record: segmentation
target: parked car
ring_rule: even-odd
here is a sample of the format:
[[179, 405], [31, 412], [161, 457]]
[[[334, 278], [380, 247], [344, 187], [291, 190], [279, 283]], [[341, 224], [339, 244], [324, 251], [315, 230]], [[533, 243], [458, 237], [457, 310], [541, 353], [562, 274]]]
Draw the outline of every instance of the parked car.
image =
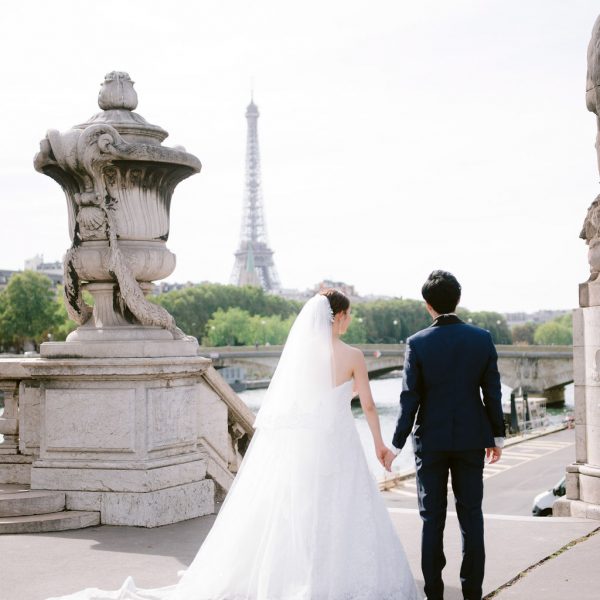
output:
[[559, 482], [552, 488], [539, 494], [534, 498], [532, 510], [532, 516], [547, 516], [552, 515], [552, 507], [555, 501], [560, 497], [564, 496], [566, 492], [565, 483], [565, 477], [563, 476]]

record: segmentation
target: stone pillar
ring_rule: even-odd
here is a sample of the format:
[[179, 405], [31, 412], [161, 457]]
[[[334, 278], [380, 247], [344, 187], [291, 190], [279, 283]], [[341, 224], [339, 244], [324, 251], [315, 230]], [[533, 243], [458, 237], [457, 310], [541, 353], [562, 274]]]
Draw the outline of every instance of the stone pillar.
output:
[[[554, 515], [594, 518], [600, 520], [600, 277], [600, 195], [589, 206], [581, 235], [588, 245], [588, 259], [590, 266], [590, 277], [588, 281], [580, 285], [579, 296], [580, 308], [573, 313], [573, 347], [575, 400], [576, 461], [567, 467], [566, 482], [566, 497], [555, 502]], [[588, 63], [586, 101], [588, 109], [597, 115], [598, 135], [596, 146], [600, 167], [600, 16], [594, 26], [588, 50]]]
[[[154, 281], [168, 276], [175, 268], [175, 257], [167, 248], [170, 206], [174, 189], [181, 180], [200, 171], [200, 161], [183, 149], [161, 146], [168, 133], [133, 111], [138, 103], [132, 81], [126, 73], [112, 72], [106, 76], [97, 101], [102, 111], [66, 132], [49, 131], [35, 158], [35, 168], [58, 182], [65, 192], [72, 245], [65, 255], [65, 302], [70, 316], [80, 325], [65, 341], [41, 344], [41, 358], [27, 364], [30, 379], [22, 383], [22, 398], [36, 398], [39, 423], [39, 456], [35, 455], [31, 470], [31, 489], [65, 490], [69, 509], [100, 511], [102, 524], [156, 526], [211, 513], [214, 509], [214, 481], [206, 478], [207, 457], [199, 448], [198, 407], [201, 403], [203, 376], [211, 361], [197, 356], [198, 341], [184, 334], [167, 311], [146, 299]], [[93, 296], [93, 307], [85, 303], [84, 290]], [[227, 433], [226, 415], [222, 426]]]

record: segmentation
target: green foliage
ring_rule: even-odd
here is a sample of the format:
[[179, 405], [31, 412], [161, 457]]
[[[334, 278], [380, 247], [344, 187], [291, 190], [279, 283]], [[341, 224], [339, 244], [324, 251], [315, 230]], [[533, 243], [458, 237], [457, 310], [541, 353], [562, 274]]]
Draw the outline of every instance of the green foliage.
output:
[[366, 327], [363, 321], [359, 320], [356, 316], [354, 316], [347, 331], [342, 337], [343, 341], [349, 344], [362, 344], [367, 342], [367, 332]]
[[258, 315], [262, 317], [279, 316], [283, 319], [298, 313], [302, 303], [267, 294], [261, 288], [249, 286], [242, 287], [213, 284], [201, 284], [193, 287], [172, 291], [153, 298], [155, 302], [161, 305], [174, 316], [179, 327], [188, 334], [195, 336], [200, 340], [207, 334], [206, 327], [208, 322], [217, 310], [227, 311], [227, 309], [237, 307], [252, 315]]
[[417, 331], [426, 327], [431, 324], [431, 318], [427, 312], [422, 301], [403, 299], [393, 299], [355, 304], [353, 310], [354, 320], [363, 326], [365, 334], [365, 343], [399, 343]]
[[32, 342], [38, 346], [46, 337], [61, 322], [52, 281], [45, 275], [29, 271], [12, 275], [5, 289], [0, 294], [0, 345], [7, 348], [12, 346], [18, 350], [22, 350], [26, 342]]
[[512, 341], [513, 344], [520, 344], [531, 345], [535, 344], [534, 337], [537, 327], [536, 323], [528, 322], [521, 325], [516, 325], [511, 329]]
[[[250, 286], [242, 287], [213, 284], [202, 284], [193, 287], [165, 293], [152, 299], [164, 307], [172, 314], [183, 331], [196, 337], [205, 345], [274, 344], [283, 343], [293, 320], [303, 303], [267, 294], [260, 288]], [[370, 343], [399, 343], [405, 341], [409, 336], [431, 324], [431, 318], [427, 312], [423, 301], [395, 298], [354, 304], [352, 308], [353, 320], [343, 339], [351, 344]], [[466, 320], [470, 318], [473, 324], [489, 329], [496, 343], [511, 343], [511, 336], [503, 316], [494, 312], [470, 312], [462, 308], [460, 315]], [[241, 311], [228, 311], [235, 308]]]
[[572, 316], [570, 313], [540, 325], [537, 328], [534, 335], [534, 340], [536, 344], [545, 345], [571, 345], [573, 340], [572, 327]]
[[499, 313], [490, 311], [480, 311], [472, 312], [465, 309], [458, 309], [457, 314], [466, 322], [482, 328], [488, 330], [492, 337], [494, 344], [512, 344], [512, 338], [511, 333], [504, 316]]
[[226, 310], [218, 309], [207, 323], [206, 334], [202, 339], [202, 344], [206, 346], [219, 346], [228, 345], [232, 346], [245, 345], [262, 345], [266, 344], [275, 345], [284, 344], [293, 321], [294, 315], [284, 319], [279, 315], [267, 316], [252, 315], [248, 312], [238, 307], [234, 307]]
[[[62, 291], [62, 288], [59, 288], [56, 295], [57, 313], [59, 321], [51, 331], [53, 341], [64, 341], [70, 332], [71, 333], [78, 325], [73, 321], [69, 317], [65, 307], [65, 302]], [[90, 294], [84, 291], [84, 298], [88, 304], [92, 304], [93, 300]]]

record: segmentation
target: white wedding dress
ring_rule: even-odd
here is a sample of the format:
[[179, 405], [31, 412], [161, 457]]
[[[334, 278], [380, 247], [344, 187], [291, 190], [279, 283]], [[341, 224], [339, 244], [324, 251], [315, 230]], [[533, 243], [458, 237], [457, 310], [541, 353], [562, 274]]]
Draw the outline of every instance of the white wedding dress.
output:
[[[310, 397], [299, 403], [304, 393], [317, 392], [295, 378], [311, 376], [311, 382], [319, 384], [320, 375], [331, 376], [331, 362], [322, 370], [322, 360], [331, 356], [319, 353], [321, 341], [307, 337], [305, 328], [298, 329], [310, 300], [294, 325], [298, 337], [291, 332], [282, 359], [257, 420], [257, 429], [232, 487], [210, 532], [192, 563], [175, 586], [151, 590], [137, 589], [130, 577], [119, 591], [110, 592], [88, 589], [59, 600], [417, 600], [419, 596], [403, 549], [367, 464], [351, 411], [352, 381], [318, 390], [317, 399]], [[315, 314], [321, 319], [324, 306], [317, 298], [310, 321], [312, 327]], [[301, 365], [295, 364], [294, 375], [288, 369], [310, 349]], [[289, 394], [284, 398], [278, 395], [287, 388]], [[301, 389], [288, 388], [295, 382]]]

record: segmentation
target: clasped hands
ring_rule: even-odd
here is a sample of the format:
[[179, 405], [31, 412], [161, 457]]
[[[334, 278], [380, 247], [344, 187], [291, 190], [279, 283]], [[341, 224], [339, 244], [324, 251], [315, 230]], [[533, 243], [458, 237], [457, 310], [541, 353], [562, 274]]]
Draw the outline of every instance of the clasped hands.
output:
[[387, 471], [391, 472], [391, 466], [393, 462], [397, 455], [390, 449], [387, 446], [383, 445], [376, 448], [376, 454], [378, 459], [380, 463]]

